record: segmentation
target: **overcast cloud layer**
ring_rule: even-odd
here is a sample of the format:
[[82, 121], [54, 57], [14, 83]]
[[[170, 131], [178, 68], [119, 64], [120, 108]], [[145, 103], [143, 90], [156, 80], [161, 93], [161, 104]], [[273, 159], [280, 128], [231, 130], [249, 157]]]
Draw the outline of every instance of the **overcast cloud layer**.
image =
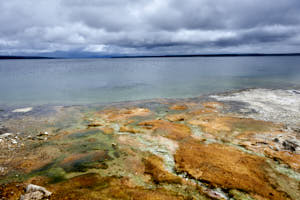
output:
[[211, 53], [269, 53], [300, 52], [300, 0], [294, 0], [155, 0], [0, 0], [0, 54], [29, 55], [36, 55], [40, 53], [51, 53], [55, 55], [61, 52], [93, 53], [98, 55], [119, 54], [178, 54]]

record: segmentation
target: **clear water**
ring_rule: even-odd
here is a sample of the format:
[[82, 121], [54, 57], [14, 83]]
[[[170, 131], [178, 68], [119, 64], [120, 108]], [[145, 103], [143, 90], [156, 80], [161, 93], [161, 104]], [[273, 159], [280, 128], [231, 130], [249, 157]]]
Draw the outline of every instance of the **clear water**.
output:
[[51, 104], [77, 104], [98, 103], [115, 102], [127, 100], [133, 100], [159, 98], [175, 98], [192, 97], [215, 92], [221, 92], [234, 89], [239, 89], [256, 87], [265, 88], [299, 88], [300, 84], [300, 57], [217, 57], [203, 58], [200, 57], [196, 58], [140, 58], [106, 59], [62, 59], [40, 60], [0, 60], [0, 104], [8, 105], [10, 104], [17, 105], [32, 104], [30, 105]]

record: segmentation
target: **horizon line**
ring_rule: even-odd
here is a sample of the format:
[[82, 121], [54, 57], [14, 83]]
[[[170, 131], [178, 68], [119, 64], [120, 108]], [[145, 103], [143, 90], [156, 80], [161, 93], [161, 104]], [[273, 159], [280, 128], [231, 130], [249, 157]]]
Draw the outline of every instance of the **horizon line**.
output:
[[276, 56], [300, 56], [300, 53], [223, 53], [219, 54], [185, 54], [155, 55], [105, 55], [99, 56], [95, 55], [87, 56], [81, 56], [83, 57], [76, 56], [72, 57], [72, 56], [67, 57], [59, 56], [24, 56], [12, 55], [14, 56], [6, 55], [0, 55], [0, 59], [69, 59], [100, 58], [153, 58], [174, 57], [251, 57]]

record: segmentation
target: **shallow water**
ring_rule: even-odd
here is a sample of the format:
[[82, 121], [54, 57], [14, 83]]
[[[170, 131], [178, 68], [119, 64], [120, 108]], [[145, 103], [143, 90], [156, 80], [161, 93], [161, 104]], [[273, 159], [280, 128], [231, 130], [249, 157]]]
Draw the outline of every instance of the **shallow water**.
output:
[[42, 104], [77, 104], [100, 103], [117, 102], [121, 101], [158, 98], [177, 98], [192, 97], [215, 92], [221, 92], [234, 89], [240, 89], [256, 87], [263, 88], [298, 88], [300, 85], [300, 57], [217, 57], [204, 58], [201, 57], [197, 58], [140, 58], [106, 59], [61, 59], [39, 60], [0, 60], [0, 105], [20, 105], [29, 104], [33, 105]]

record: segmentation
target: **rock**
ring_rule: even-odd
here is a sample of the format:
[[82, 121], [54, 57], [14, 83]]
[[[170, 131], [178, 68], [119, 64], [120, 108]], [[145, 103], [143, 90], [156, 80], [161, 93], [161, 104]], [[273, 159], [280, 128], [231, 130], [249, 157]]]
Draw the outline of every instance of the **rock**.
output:
[[136, 134], [136, 133], [140, 133], [141, 131], [133, 127], [129, 126], [121, 126], [119, 131], [122, 132], [126, 132]]
[[1, 138], [4, 139], [2, 138], [12, 137], [14, 135], [11, 133], [5, 133], [1, 135], [0, 134], [0, 138]]
[[99, 122], [90, 122], [92, 123], [88, 124], [88, 127], [94, 127], [103, 126], [103, 124]]
[[22, 108], [13, 110], [12, 112], [17, 113], [25, 113], [31, 111], [32, 111], [33, 108], [31, 107], [25, 107], [27, 108]]
[[249, 113], [249, 117], [278, 123], [282, 123], [294, 126], [300, 123], [300, 114], [299, 110], [300, 100], [300, 95], [291, 92], [287, 90], [283, 90], [255, 89], [252, 89], [234, 93], [225, 96], [223, 95], [218, 96], [216, 95], [209, 96], [216, 99], [219, 101], [232, 102], [237, 102], [245, 104], [247, 109], [255, 111], [254, 113]]
[[288, 151], [274, 151], [266, 149], [265, 148], [264, 154], [271, 158], [275, 159], [273, 160], [278, 160], [286, 164], [298, 172], [300, 172], [300, 155], [295, 153], [292, 153]]
[[107, 126], [100, 128], [101, 132], [102, 130], [104, 134], [113, 134], [114, 133], [114, 129], [110, 127]]
[[41, 132], [36, 136], [48, 136], [50, 134], [47, 132]]
[[37, 192], [32, 192], [21, 196], [20, 200], [38, 200], [43, 199], [43, 193], [39, 191], [35, 191]]
[[43, 199], [47, 197], [51, 196], [52, 193], [47, 190], [43, 187], [31, 184], [29, 184], [26, 188], [26, 193], [23, 195], [21, 195], [20, 200], [38, 200]]
[[292, 128], [293, 131], [297, 133], [300, 133], [300, 128]]
[[111, 122], [122, 121], [127, 120], [133, 117], [140, 117], [147, 116], [151, 114], [151, 112], [149, 109], [143, 108], [126, 108], [128, 109], [123, 109], [117, 110], [119, 109], [105, 110], [102, 111], [97, 115], [101, 118]]
[[191, 136], [191, 132], [192, 133], [190, 128], [184, 124], [172, 123], [168, 121], [162, 120], [151, 120], [147, 121], [144, 121], [139, 123], [138, 125], [146, 129], [151, 130], [156, 133], [160, 134], [163, 136], [173, 140], [181, 140], [190, 136]]
[[6, 175], [7, 171], [7, 168], [5, 167], [0, 167], [0, 176], [2, 176]]
[[170, 114], [172, 115], [168, 115], [167, 114], [166, 119], [172, 122], [180, 121], [184, 121], [188, 116], [185, 114]]
[[111, 144], [114, 149], [118, 148], [117, 147], [117, 144], [115, 143], [113, 143]]
[[155, 183], [163, 183], [161, 182], [170, 183], [181, 183], [181, 178], [174, 175], [166, 170], [165, 169], [163, 159], [155, 155], [152, 155], [148, 157], [143, 159], [143, 162], [145, 166], [145, 173], [151, 175], [152, 179]]
[[169, 109], [174, 110], [185, 110], [189, 108], [185, 105], [178, 105], [180, 104], [176, 105], [177, 104], [170, 106]]
[[18, 143], [15, 139], [11, 139], [11, 143], [13, 144], [17, 144]]
[[189, 124], [194, 125], [201, 127], [202, 131], [208, 133], [209, 133], [218, 137], [223, 137], [234, 136], [238, 134], [258, 132], [260, 133], [267, 132], [280, 128], [280, 126], [271, 122], [261, 121], [262, 120], [257, 120], [250, 118], [242, 118], [234, 116], [224, 116], [217, 114], [211, 114], [209, 115], [200, 115], [188, 121]]
[[204, 144], [196, 140], [192, 140], [181, 143], [174, 157], [176, 165], [176, 170], [179, 172], [186, 172], [193, 178], [207, 182], [209, 182], [211, 186], [224, 188], [237, 189], [249, 193], [255, 193], [267, 199], [286, 199], [285, 193], [276, 190], [276, 185], [269, 182], [267, 178], [266, 170], [271, 170], [271, 168], [264, 158], [254, 155], [248, 154], [231, 146], [216, 144]]
[[287, 140], [282, 143], [282, 144], [284, 148], [284, 149], [288, 150], [292, 152], [296, 151], [296, 150], [299, 146], [299, 145], [292, 141], [288, 140]]
[[223, 103], [217, 102], [206, 102], [204, 103], [201, 104], [206, 108], [213, 109], [219, 109], [223, 107], [225, 105]]

